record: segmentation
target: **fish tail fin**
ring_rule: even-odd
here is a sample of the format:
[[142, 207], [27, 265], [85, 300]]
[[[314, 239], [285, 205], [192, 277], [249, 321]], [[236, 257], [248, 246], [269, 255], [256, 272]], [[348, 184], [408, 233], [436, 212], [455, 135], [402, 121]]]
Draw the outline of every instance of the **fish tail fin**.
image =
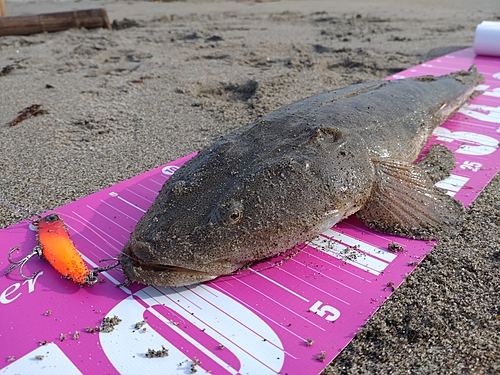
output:
[[478, 72], [476, 64], [472, 64], [467, 71], [474, 79], [474, 81], [476, 85], [482, 83], [485, 79], [483, 75]]
[[434, 115], [435, 121], [438, 125], [443, 122], [452, 115], [469, 100], [481, 93], [475, 89], [477, 85], [484, 81], [484, 76], [478, 72], [475, 63], [467, 71], [463, 70], [457, 71], [448, 76], [459, 82], [464, 86], [464, 89], [456, 95], [444, 102]]
[[476, 64], [472, 64], [468, 70], [462, 70], [449, 74], [454, 78], [462, 83], [467, 86], [475, 86], [481, 83], [485, 80], [484, 76], [478, 72]]

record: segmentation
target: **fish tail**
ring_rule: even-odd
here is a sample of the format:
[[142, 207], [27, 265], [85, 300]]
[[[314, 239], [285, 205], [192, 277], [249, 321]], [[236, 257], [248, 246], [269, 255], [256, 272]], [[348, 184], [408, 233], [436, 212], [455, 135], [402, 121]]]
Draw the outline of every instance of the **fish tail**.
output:
[[449, 75], [462, 83], [467, 86], [475, 86], [481, 83], [485, 80], [484, 76], [478, 72], [476, 64], [472, 64], [468, 70], [463, 70], [457, 71]]
[[450, 74], [449, 76], [462, 84], [464, 88], [456, 95], [448, 99], [439, 109], [434, 116], [437, 123], [441, 123], [456, 112], [468, 101], [478, 95], [476, 88], [477, 85], [484, 81], [484, 76], [478, 72], [475, 63], [467, 70], [461, 70]]

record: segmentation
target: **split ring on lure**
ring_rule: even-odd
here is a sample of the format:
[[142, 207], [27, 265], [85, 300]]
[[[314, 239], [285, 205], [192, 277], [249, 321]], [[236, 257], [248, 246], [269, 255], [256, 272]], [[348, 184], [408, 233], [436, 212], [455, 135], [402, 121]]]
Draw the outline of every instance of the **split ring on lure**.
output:
[[11, 265], [5, 272], [5, 274], [12, 272], [15, 268], [19, 267], [21, 276], [28, 280], [34, 278], [40, 271], [35, 272], [30, 276], [23, 275], [23, 266], [30, 258], [37, 254], [39, 258], [44, 257], [61, 275], [81, 285], [92, 285], [96, 283], [98, 272], [89, 270], [83, 261], [80, 254], [71, 239], [64, 223], [57, 214], [53, 213], [33, 221], [31, 224], [37, 227], [37, 238], [38, 246], [34, 247], [31, 253], [24, 258], [17, 262], [11, 261], [11, 254], [20, 247], [13, 247], [9, 252], [8, 259]]

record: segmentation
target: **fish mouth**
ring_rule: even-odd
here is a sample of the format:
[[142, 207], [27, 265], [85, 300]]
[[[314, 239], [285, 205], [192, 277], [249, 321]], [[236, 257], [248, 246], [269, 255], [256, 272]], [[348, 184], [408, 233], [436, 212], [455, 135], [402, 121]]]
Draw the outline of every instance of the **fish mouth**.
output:
[[174, 287], [194, 284], [215, 279], [220, 274], [213, 274], [193, 269], [173, 265], [155, 264], [147, 264], [142, 262], [134, 255], [133, 246], [129, 241], [125, 246], [119, 258], [123, 273], [128, 280], [148, 285], [153, 285], [169, 287]]

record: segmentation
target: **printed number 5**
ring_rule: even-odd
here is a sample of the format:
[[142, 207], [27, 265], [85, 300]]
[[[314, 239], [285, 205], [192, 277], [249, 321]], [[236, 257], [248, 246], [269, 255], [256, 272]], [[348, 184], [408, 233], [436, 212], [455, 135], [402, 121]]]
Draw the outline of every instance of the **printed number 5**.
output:
[[333, 307], [328, 305], [324, 305], [322, 306], [323, 303], [321, 301], [317, 301], [309, 310], [314, 313], [322, 317], [324, 317], [326, 313], [330, 314], [324, 318], [328, 321], [333, 321], [337, 320], [340, 316], [340, 311]]

